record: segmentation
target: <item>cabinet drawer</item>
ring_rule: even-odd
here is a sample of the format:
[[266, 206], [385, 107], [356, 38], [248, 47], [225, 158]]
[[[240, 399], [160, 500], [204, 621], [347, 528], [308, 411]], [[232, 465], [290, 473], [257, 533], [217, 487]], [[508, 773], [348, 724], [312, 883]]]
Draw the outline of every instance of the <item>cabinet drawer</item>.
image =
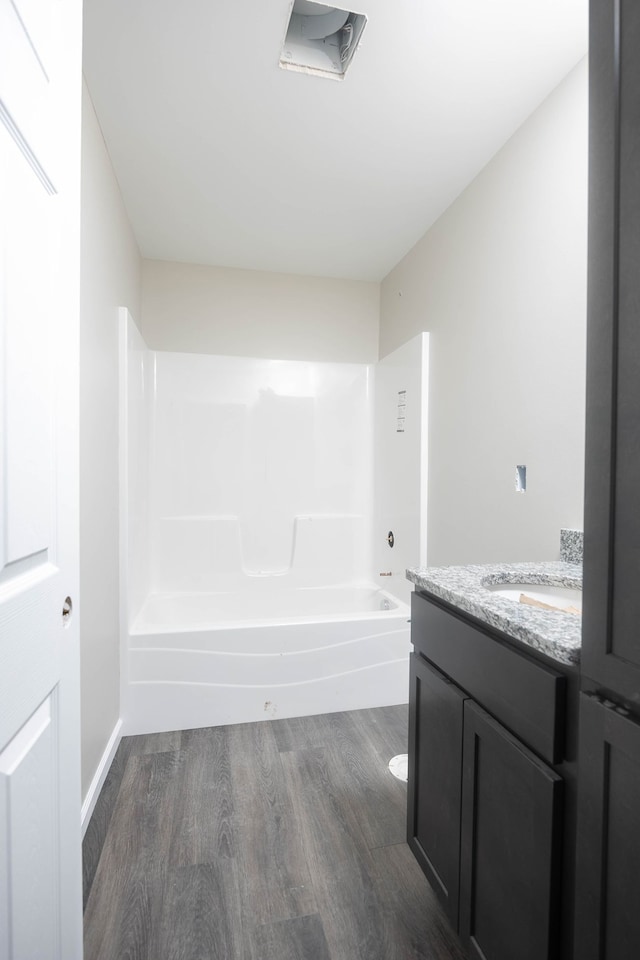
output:
[[411, 639], [416, 651], [425, 657], [549, 763], [560, 763], [564, 754], [565, 677], [559, 673], [508, 645], [499, 633], [467, 621], [452, 608], [414, 592], [412, 596], [412, 616]]

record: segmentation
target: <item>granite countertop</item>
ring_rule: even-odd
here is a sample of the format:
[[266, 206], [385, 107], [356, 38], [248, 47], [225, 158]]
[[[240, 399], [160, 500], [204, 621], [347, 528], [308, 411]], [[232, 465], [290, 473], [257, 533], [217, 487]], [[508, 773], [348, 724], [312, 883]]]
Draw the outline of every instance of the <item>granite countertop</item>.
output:
[[579, 664], [581, 645], [581, 617], [571, 613], [548, 611], [516, 602], [487, 590], [485, 585], [519, 583], [555, 585], [582, 588], [582, 564], [574, 562], [553, 561], [549, 562], [455, 566], [408, 569], [405, 576], [418, 588], [433, 595], [554, 659], [567, 664]]

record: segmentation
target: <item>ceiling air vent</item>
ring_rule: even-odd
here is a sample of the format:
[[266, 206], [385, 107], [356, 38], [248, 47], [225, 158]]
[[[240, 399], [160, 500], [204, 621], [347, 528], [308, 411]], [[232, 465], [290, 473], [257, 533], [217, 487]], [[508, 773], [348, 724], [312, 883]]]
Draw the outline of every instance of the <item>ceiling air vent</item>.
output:
[[367, 20], [366, 16], [307, 0], [295, 0], [292, 6], [288, 27], [280, 59], [280, 66], [285, 69], [308, 73], [339, 80], [343, 78], [356, 51]]

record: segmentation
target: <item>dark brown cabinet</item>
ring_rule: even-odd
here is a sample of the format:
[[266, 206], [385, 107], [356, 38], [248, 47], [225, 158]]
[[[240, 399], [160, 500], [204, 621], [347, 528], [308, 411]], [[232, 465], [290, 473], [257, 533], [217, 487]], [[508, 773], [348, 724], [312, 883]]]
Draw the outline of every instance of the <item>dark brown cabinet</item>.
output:
[[640, 164], [640, 5], [637, 0], [590, 0], [589, 275], [587, 341], [587, 404], [583, 637], [581, 682], [576, 891], [575, 960], [636, 960], [640, 955], [640, 589]]
[[[412, 639], [415, 648], [410, 670], [408, 843], [473, 960], [553, 960], [570, 955], [561, 935], [562, 887], [565, 821], [563, 777], [549, 765], [562, 751], [564, 723], [564, 676], [508, 646], [500, 636], [480, 627], [433, 598], [414, 593], [412, 600]], [[528, 731], [538, 750], [521, 740], [521, 731]]]
[[582, 674], [640, 709], [640, 434], [640, 55], [640, 4], [635, 0], [593, 0], [591, 7], [589, 188], [589, 257], [584, 588]]

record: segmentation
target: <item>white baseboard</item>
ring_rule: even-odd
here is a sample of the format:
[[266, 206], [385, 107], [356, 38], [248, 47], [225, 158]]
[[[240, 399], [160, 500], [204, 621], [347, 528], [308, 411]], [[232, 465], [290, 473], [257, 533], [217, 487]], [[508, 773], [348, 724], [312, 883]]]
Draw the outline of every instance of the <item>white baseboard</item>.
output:
[[101, 758], [82, 805], [81, 814], [81, 829], [83, 839], [104, 782], [122, 737], [122, 719], [118, 719]]

